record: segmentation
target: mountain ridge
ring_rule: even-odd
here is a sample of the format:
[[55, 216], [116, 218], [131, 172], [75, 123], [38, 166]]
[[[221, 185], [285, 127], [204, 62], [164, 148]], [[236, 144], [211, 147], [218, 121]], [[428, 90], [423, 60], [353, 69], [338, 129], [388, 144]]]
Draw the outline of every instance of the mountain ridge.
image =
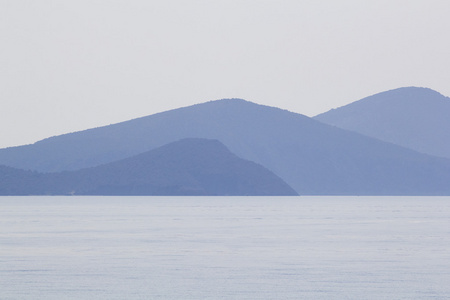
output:
[[[450, 160], [434, 157], [416, 152], [412, 150], [323, 123], [303, 115], [272, 107], [257, 104], [243, 100], [235, 100], [224, 99], [194, 105], [111, 125], [56, 137], [17, 149], [8, 150], [16, 162], [25, 165], [24, 169], [45, 169], [51, 171], [78, 169], [102, 164], [132, 156], [183, 138], [201, 138], [218, 140], [238, 157], [255, 162], [269, 169], [302, 195], [328, 195], [409, 194], [450, 194], [445, 180], [450, 183]], [[3, 148], [0, 152], [0, 164], [7, 164], [7, 151]]]
[[0, 166], [0, 195], [133, 195], [192, 195], [241, 196], [245, 195], [258, 196], [292, 196], [298, 194], [280, 178], [262, 166], [239, 158], [230, 152], [223, 144], [216, 140], [196, 139], [183, 139], [140, 154], [114, 162], [94, 167], [73, 171], [67, 171], [56, 173], [41, 173], [16, 169], [10, 167]]
[[411, 149], [419, 152], [441, 157], [450, 158], [450, 117], [450, 98], [428, 88], [410, 87], [403, 87], [372, 95], [346, 105], [315, 116], [314, 119], [340, 128], [352, 131]]

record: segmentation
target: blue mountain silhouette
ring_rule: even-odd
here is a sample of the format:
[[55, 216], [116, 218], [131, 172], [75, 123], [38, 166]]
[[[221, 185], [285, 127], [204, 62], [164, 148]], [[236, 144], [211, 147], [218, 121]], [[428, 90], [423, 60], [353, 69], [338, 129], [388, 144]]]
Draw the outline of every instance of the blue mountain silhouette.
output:
[[437, 92], [427, 88], [406, 87], [380, 93], [313, 117], [317, 120], [345, 129], [350, 130], [372, 137], [406, 147], [420, 152], [443, 157], [450, 158], [450, 98], [444, 96]]
[[233, 153], [242, 158], [262, 165], [280, 177], [300, 194], [307, 195], [433, 195], [450, 194], [450, 160], [423, 154], [399, 146], [323, 123], [303, 115], [272, 107], [264, 106], [238, 99], [224, 99], [177, 109], [121, 123], [45, 139], [34, 144], [0, 150], [0, 164], [26, 169], [50, 172], [81, 169], [111, 162], [133, 156], [175, 141], [186, 138], [196, 138], [215, 139], [221, 142]]
[[75, 171], [69, 171], [45, 174], [0, 166], [0, 195], [221, 195], [252, 195], [256, 196], [279, 195], [296, 195], [296, 192], [277, 176], [260, 165], [237, 157], [217, 140], [195, 139], [184, 139], [135, 156], [107, 164]]

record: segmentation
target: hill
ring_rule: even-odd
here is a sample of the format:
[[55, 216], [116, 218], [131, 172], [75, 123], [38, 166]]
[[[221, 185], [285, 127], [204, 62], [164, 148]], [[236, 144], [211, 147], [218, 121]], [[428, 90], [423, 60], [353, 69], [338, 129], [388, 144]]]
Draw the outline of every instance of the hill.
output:
[[278, 177], [268, 170], [258, 164], [238, 158], [219, 142], [214, 140], [196, 139], [184, 139], [123, 160], [99, 166], [76, 171], [44, 174], [14, 169], [9, 167], [0, 166], [0, 195], [153, 195], [296, 195], [296, 192]]
[[450, 195], [450, 160], [442, 159], [418, 153], [414, 151], [326, 124], [305, 116], [280, 109], [256, 104], [238, 99], [223, 99], [173, 110], [121, 123], [45, 139], [32, 145], [4, 149], [0, 150], [0, 164], [26, 169], [49, 171], [74, 170], [107, 163], [133, 156], [184, 138], [202, 138], [218, 140], [239, 157], [262, 165], [280, 177], [301, 195]]
[[450, 98], [444, 96], [437, 92], [427, 88], [406, 87], [380, 93], [327, 112], [314, 117], [316, 120], [345, 129], [354, 131], [372, 137], [406, 147], [420, 152], [443, 157], [450, 158]]
[[47, 180], [45, 175], [38, 173], [34, 171], [27, 171], [5, 166], [0, 165], [0, 195], [28, 195], [35, 194], [40, 195], [45, 194], [45, 184]]

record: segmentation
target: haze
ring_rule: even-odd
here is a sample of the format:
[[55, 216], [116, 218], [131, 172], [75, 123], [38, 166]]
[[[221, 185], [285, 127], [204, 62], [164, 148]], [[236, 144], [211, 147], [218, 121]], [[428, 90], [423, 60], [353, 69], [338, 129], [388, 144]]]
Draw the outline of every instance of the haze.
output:
[[1, 102], [0, 147], [32, 143], [45, 137], [118, 122], [170, 109], [216, 99], [237, 97], [262, 104], [280, 107], [311, 116], [379, 92], [403, 86], [422, 86], [434, 89], [445, 95], [450, 96], [449, 20], [450, 1], [267, 1], [257, 0], [198, 1], [34, 1], [0, 0], [0, 96]]

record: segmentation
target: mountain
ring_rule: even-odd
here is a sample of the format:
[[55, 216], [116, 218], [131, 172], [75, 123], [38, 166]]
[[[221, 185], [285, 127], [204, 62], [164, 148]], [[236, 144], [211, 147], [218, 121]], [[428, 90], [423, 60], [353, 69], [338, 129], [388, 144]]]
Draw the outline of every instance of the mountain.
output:
[[264, 106], [238, 99], [223, 99], [173, 110], [121, 123], [45, 139], [34, 144], [0, 150], [0, 164], [26, 169], [45, 171], [75, 170], [107, 163], [133, 156], [184, 138], [198, 138], [215, 139], [221, 142], [233, 153], [241, 158], [255, 162], [267, 168], [282, 179], [301, 195], [450, 195], [450, 160], [437, 158], [320, 122], [309, 117], [273, 107]]
[[262, 166], [239, 158], [233, 154], [222, 144], [216, 140], [194, 139], [184, 139], [123, 160], [95, 167], [75, 171], [43, 174], [35, 172], [20, 170], [9, 167], [0, 166], [0, 195], [68, 195], [72, 194], [79, 195], [260, 195], [297, 195], [297, 193], [278, 177]]
[[345, 129], [354, 131], [372, 137], [406, 147], [420, 152], [443, 157], [450, 158], [450, 98], [444, 96], [437, 92], [427, 88], [406, 87], [380, 93], [327, 112], [314, 117], [316, 120]]
[[45, 175], [38, 173], [34, 171], [27, 171], [5, 166], [0, 165], [0, 195], [20, 195], [41, 194], [45, 194], [45, 186], [44, 182], [46, 182]]

